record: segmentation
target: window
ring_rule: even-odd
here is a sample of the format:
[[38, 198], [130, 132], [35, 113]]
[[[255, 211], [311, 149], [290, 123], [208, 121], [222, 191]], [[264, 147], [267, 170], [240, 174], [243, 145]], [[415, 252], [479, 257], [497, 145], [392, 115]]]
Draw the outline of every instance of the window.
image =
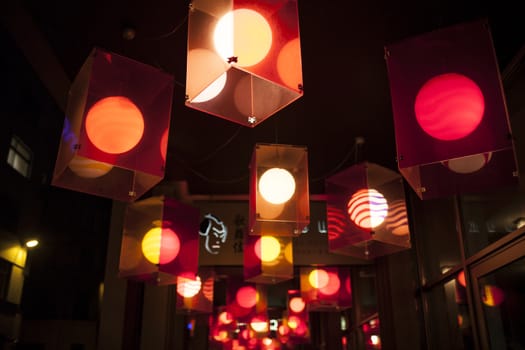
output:
[[9, 165], [26, 178], [30, 177], [32, 157], [32, 153], [30, 149], [17, 137], [13, 136], [11, 140], [7, 161]]

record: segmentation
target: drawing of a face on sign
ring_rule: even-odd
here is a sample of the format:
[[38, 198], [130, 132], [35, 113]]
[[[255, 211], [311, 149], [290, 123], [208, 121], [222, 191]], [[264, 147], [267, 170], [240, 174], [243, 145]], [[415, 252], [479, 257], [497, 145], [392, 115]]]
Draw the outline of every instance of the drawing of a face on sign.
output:
[[205, 248], [209, 253], [214, 255], [218, 254], [221, 247], [226, 241], [228, 233], [227, 228], [223, 222], [218, 218], [212, 214], [209, 213], [204, 216], [204, 220], [201, 222], [199, 232], [200, 235], [205, 237]]

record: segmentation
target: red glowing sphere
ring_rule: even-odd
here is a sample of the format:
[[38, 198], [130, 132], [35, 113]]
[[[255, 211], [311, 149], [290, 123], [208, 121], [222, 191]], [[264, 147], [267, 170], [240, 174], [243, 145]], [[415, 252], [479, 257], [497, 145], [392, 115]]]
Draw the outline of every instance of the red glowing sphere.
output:
[[257, 301], [257, 292], [254, 287], [248, 286], [244, 286], [239, 289], [236, 294], [236, 300], [239, 306], [249, 309], [255, 306]]
[[455, 73], [448, 73], [433, 77], [424, 84], [419, 91], [416, 97], [415, 104], [415, 113], [417, 121], [424, 131], [432, 137], [437, 139], [446, 141], [457, 140], [466, 137], [475, 130], [480, 123], [482, 119], [485, 107], [485, 103], [483, 93], [477, 84], [469, 78], [463, 75]]
[[335, 294], [339, 292], [340, 286], [341, 285], [339, 277], [337, 273], [332, 272], [328, 272], [329, 279], [327, 284], [322, 288], [319, 289], [320, 292], [325, 295], [330, 296]]
[[466, 280], [464, 271], [463, 270], [458, 274], [457, 279], [458, 283], [464, 287], [466, 287]]

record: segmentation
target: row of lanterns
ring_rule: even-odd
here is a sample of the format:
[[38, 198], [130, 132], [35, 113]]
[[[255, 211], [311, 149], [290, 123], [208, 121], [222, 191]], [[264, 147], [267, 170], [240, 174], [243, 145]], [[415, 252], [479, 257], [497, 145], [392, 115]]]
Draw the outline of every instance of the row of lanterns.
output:
[[[368, 259], [410, 248], [410, 228], [405, 199], [404, 179], [422, 200], [493, 187], [517, 182], [517, 167], [500, 77], [488, 26], [485, 21], [477, 21], [429, 33], [385, 47], [393, 110], [399, 173], [370, 162], [361, 162], [325, 179], [329, 251]], [[212, 303], [214, 273], [199, 270], [199, 210], [165, 196], [138, 200], [164, 178], [174, 81], [170, 75], [155, 68], [96, 47], [81, 68], [70, 89], [64, 124], [52, 184], [60, 187], [127, 202], [120, 262], [120, 276], [158, 284], [176, 284], [181, 299], [178, 308], [208, 313]], [[193, 0], [189, 12], [186, 106], [250, 127], [254, 127], [303, 95], [297, 4], [295, 0], [229, 1]], [[293, 237], [298, 236], [309, 223], [308, 152], [304, 146], [257, 143], [250, 164], [249, 223], [244, 240], [244, 282], [260, 286], [293, 278]], [[351, 301], [350, 277], [332, 267], [320, 269], [313, 266], [302, 272], [300, 298], [312, 309], [350, 306]], [[256, 319], [267, 323], [256, 304], [246, 307], [248, 298], [230, 301], [224, 311], [252, 326], [247, 330], [258, 333]], [[308, 338], [306, 315], [290, 307], [284, 319], [282, 339]], [[231, 317], [219, 314], [212, 332], [215, 339], [230, 339]], [[245, 321], [238, 312], [251, 309]], [[300, 303], [292, 292], [289, 302]], [[252, 295], [263, 295], [253, 288]], [[240, 288], [250, 294], [249, 286]]]

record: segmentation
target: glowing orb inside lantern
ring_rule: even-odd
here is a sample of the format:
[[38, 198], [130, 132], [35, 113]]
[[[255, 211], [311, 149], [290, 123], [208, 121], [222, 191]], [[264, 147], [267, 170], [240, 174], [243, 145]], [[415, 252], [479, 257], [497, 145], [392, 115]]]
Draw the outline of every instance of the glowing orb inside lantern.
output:
[[492, 151], [487, 153], [477, 154], [464, 157], [449, 159], [451, 160], [441, 162], [446, 166], [452, 171], [461, 174], [466, 174], [473, 173], [479, 170], [485, 166], [490, 160], [492, 156]]
[[483, 93], [476, 83], [469, 78], [463, 75], [455, 73], [447, 73], [432, 78], [425, 83], [418, 92], [415, 102], [415, 113], [417, 121], [424, 131], [432, 137], [441, 140], [448, 141], [460, 139], [467, 136], [475, 130], [480, 123], [482, 119], [485, 107], [485, 103]]
[[490, 307], [493, 307], [498, 306], [504, 301], [505, 297], [503, 290], [496, 286], [490, 285], [485, 285], [482, 291], [482, 300], [484, 304]]
[[214, 99], [223, 90], [227, 80], [227, 74], [226, 72], [222, 74], [194, 98], [192, 99], [191, 103], [200, 103], [208, 101]]
[[254, 287], [250, 286], [246, 286], [239, 288], [239, 289], [236, 294], [236, 300], [239, 305], [240, 306], [244, 308], [251, 308], [255, 306], [258, 298], [257, 292]]
[[290, 329], [287, 325], [281, 324], [280, 326], [279, 324], [278, 331], [279, 335], [284, 336], [290, 333]]
[[300, 324], [301, 324], [301, 320], [298, 316], [292, 315], [293, 316], [289, 316], [288, 321], [287, 323], [289, 328], [293, 329], [297, 329]]
[[141, 112], [138, 108], [132, 101], [125, 97], [119, 96], [114, 96], [101, 99], [93, 105], [87, 113], [85, 122], [86, 132], [89, 139], [97, 148], [106, 153], [113, 154], [120, 154], [128, 151], [135, 147], [141, 139], [144, 131], [144, 120]]
[[373, 345], [378, 345], [382, 342], [380, 342], [380, 337], [376, 335], [371, 335], [370, 338], [370, 343]]
[[264, 317], [260, 316], [254, 316], [250, 322], [250, 324], [251, 328], [256, 332], [260, 333], [268, 330], [268, 322]]
[[328, 272], [328, 283], [324, 286], [325, 287], [319, 288], [319, 290], [322, 294], [330, 296], [335, 294], [339, 291], [341, 283], [340, 282], [339, 275], [338, 277], [337, 273], [332, 272]]
[[177, 276], [177, 293], [185, 298], [191, 298], [198, 294], [201, 288], [202, 284], [200, 277], [196, 275], [196, 279], [192, 279], [180, 276]]
[[227, 325], [232, 323], [234, 319], [233, 315], [230, 312], [224, 311], [219, 314], [218, 319], [219, 324]]
[[237, 57], [237, 65], [244, 67], [252, 66], [263, 60], [269, 51], [272, 45], [272, 30], [266, 19], [262, 15], [255, 11], [247, 9], [237, 9], [224, 15], [218, 22], [215, 28], [213, 40], [216, 50], [220, 56], [227, 60], [232, 57]]
[[163, 160], [166, 161], [167, 150], [169, 133], [169, 129], [167, 128], [163, 133], [161, 137], [160, 143], [159, 148], [160, 146], [160, 153]]
[[280, 243], [275, 237], [271, 236], [262, 236], [255, 242], [254, 249], [255, 253], [260, 260], [264, 262], [270, 262], [275, 260], [279, 256], [281, 249]]
[[271, 168], [263, 173], [259, 180], [259, 192], [264, 199], [270, 203], [275, 204], [281, 204], [286, 202], [294, 195], [296, 187], [295, 180], [291, 174], [287, 170], [280, 168]]
[[308, 280], [311, 286], [318, 289], [326, 287], [329, 281], [329, 276], [327, 272], [325, 270], [321, 269], [314, 269], [309, 273]]
[[304, 311], [306, 304], [303, 298], [301, 297], [292, 297], [289, 302], [289, 306], [290, 310], [296, 313], [300, 313], [300, 312]]
[[457, 279], [458, 283], [464, 287], [466, 287], [466, 283], [465, 272], [463, 270], [458, 274]]
[[388, 213], [388, 205], [386, 200], [382, 194], [374, 189], [362, 189], [353, 194], [347, 205], [348, 213], [352, 221], [358, 226], [365, 229], [374, 228], [382, 224]]
[[71, 171], [72, 171], [77, 175], [84, 178], [88, 178], [92, 179], [101, 177], [105, 175], [113, 169], [113, 165], [107, 163], [91, 160], [91, 159], [79, 156], [74, 156], [68, 165]]
[[142, 252], [147, 260], [154, 264], [165, 264], [174, 260], [178, 255], [180, 248], [180, 241], [176, 233], [168, 228], [154, 227], [147, 232], [142, 241]]

